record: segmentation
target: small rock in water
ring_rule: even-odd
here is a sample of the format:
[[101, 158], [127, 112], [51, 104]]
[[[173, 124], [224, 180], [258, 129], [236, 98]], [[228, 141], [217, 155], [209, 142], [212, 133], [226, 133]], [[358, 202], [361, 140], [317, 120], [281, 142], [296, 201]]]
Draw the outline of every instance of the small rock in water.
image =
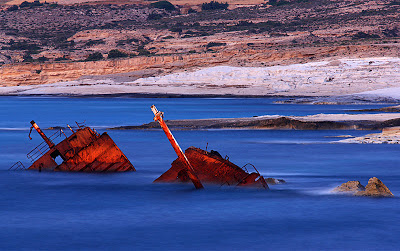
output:
[[340, 186], [339, 186], [332, 190], [332, 192], [343, 193], [347, 193], [354, 194], [358, 192], [366, 190], [365, 189], [365, 187], [358, 181], [349, 181], [345, 183], [344, 183]]
[[365, 191], [360, 191], [355, 194], [357, 196], [364, 196], [383, 197], [394, 197], [394, 196], [390, 190], [377, 178], [375, 177], [371, 178], [370, 178], [366, 187], [365, 186]]
[[265, 180], [267, 184], [273, 185], [278, 184], [286, 183], [286, 181], [282, 179], [268, 178], [265, 179]]
[[357, 196], [361, 196], [384, 197], [394, 197], [394, 196], [391, 192], [378, 178], [374, 177], [370, 178], [368, 183], [366, 187], [365, 187], [358, 181], [349, 181], [336, 188], [332, 190], [332, 192], [339, 193], [344, 193], [351, 194]]

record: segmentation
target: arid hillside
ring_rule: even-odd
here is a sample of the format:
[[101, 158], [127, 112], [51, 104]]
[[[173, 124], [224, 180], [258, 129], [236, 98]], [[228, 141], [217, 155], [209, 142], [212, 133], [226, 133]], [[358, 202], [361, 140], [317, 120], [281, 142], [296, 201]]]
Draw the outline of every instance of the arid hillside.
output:
[[[400, 4], [397, 0], [379, 0], [375, 1], [357, 0], [317, 0], [273, 1], [269, 4], [262, 4], [232, 8], [210, 9], [193, 8], [184, 1], [177, 0], [178, 5], [166, 8], [148, 2], [144, 4], [129, 2], [131, 4], [82, 4], [66, 5], [36, 2], [5, 6], [0, 13], [0, 80], [2, 85], [41, 84], [75, 79], [87, 73], [93, 75], [121, 73], [151, 68], [159, 69], [161, 73], [210, 65], [258, 66], [308, 62], [330, 57], [374, 57], [379, 56], [400, 57], [400, 16], [399, 12]], [[199, 5], [200, 1], [188, 1]], [[105, 61], [96, 63], [91, 61]]]
[[[68, 5], [79, 3], [94, 3], [98, 4], [108, 2], [106, 3], [121, 4], [141, 4], [145, 5], [157, 1], [135, 0], [50, 0], [46, 2]], [[225, 2], [232, 6], [239, 6], [256, 5], [265, 3], [265, 0], [226, 0]], [[211, 2], [206, 0], [171, 0], [170, 2], [175, 5], [188, 5], [192, 6], [201, 5], [202, 3]], [[9, 5], [19, 5], [26, 0], [0, 0], [0, 4], [3, 3]], [[30, 0], [27, 2], [32, 2], [35, 0]]]

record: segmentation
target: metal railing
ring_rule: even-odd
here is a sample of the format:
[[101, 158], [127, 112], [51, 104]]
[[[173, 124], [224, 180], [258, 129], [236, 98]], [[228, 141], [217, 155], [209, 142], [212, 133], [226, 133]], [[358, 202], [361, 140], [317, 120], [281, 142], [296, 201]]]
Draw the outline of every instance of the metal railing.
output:
[[20, 170], [26, 170], [25, 166], [19, 161], [17, 162], [8, 169], [9, 170], [15, 170], [13, 171]]
[[250, 163], [245, 164], [242, 168], [244, 170], [248, 173], [250, 173], [246, 167], [248, 165], [252, 166], [256, 172], [260, 175], [259, 171], [258, 171], [254, 165]]
[[[44, 155], [48, 150], [50, 150], [49, 146], [44, 140], [42, 143], [37, 146], [27, 154], [27, 158], [31, 160], [33, 162]], [[63, 131], [61, 130], [63, 129], [58, 129], [54, 134], [49, 137], [49, 140], [54, 143], [54, 141], [63, 135], [67, 138], [67, 137]]]
[[79, 129], [81, 129], [85, 127], [86, 127], [86, 123], [85, 122], [87, 121], [80, 122], [76, 122], [75, 120], [75, 122]]

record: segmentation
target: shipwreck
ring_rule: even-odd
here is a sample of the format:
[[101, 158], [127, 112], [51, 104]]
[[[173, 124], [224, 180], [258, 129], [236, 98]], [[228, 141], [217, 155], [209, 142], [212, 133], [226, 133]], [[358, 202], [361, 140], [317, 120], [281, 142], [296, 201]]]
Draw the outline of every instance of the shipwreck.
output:
[[[45, 140], [26, 155], [34, 163], [27, 168], [28, 170], [49, 171], [82, 172], [118, 172], [135, 171], [135, 168], [107, 133], [100, 134], [90, 127], [83, 126], [77, 123], [78, 128], [75, 132], [68, 124], [68, 128], [72, 131], [72, 135], [66, 136], [62, 129], [58, 129], [54, 134], [48, 137], [45, 134], [35, 122], [31, 121], [32, 126], [29, 133], [29, 139], [33, 128]], [[20, 161], [18, 162], [9, 169], [26, 169]], [[56, 144], [54, 143], [57, 138], [60, 142]], [[60, 141], [60, 138], [66, 137]]]
[[153, 182], [192, 182], [197, 189], [203, 188], [202, 183], [207, 183], [220, 185], [239, 186], [247, 186], [258, 187], [268, 189], [268, 186], [264, 178], [253, 165], [255, 172], [248, 172], [246, 168], [241, 168], [220, 155], [217, 151], [207, 151], [193, 147], [188, 148], [183, 154], [183, 152], [163, 119], [164, 113], [160, 111], [153, 105], [151, 108], [155, 116], [154, 120], [159, 122], [160, 125], [178, 156], [176, 160], [172, 162], [172, 167]]

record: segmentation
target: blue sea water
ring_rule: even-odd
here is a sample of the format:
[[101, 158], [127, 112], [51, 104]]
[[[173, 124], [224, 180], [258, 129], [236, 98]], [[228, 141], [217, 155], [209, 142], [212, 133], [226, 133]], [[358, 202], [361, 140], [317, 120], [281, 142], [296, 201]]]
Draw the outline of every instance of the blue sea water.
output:
[[[203, 191], [197, 191], [189, 184], [153, 184], [152, 181], [168, 169], [176, 156], [161, 130], [110, 130], [109, 134], [134, 165], [138, 172], [111, 174], [53, 173], [7, 170], [15, 161], [21, 161], [30, 166], [25, 154], [41, 142], [39, 135], [33, 131], [33, 141], [28, 140], [29, 122], [33, 119], [42, 127], [73, 125], [77, 121], [95, 127], [101, 133], [109, 126], [136, 125], [152, 121], [153, 116], [149, 106], [155, 104], [159, 110], [164, 111], [166, 119], [255, 116], [268, 114], [301, 115], [324, 113], [342, 113], [354, 109], [380, 107], [375, 105], [326, 106], [274, 104], [275, 99], [164, 99], [0, 97], [0, 250], [290, 250], [398, 250], [400, 245], [400, 202], [398, 197], [382, 199], [356, 197], [330, 194], [330, 190], [348, 180], [358, 180], [365, 185], [370, 177], [376, 176], [382, 180], [396, 196], [400, 196], [400, 145], [335, 144], [330, 136], [349, 134], [356, 136], [366, 134], [372, 131], [339, 131], [335, 130], [313, 131], [281, 130], [228, 130], [172, 131], [183, 149], [193, 146], [217, 150], [239, 166], [252, 162], [264, 176], [286, 179], [286, 184], [271, 186], [269, 191], [209, 185]], [[51, 134], [52, 130], [45, 130], [45, 134]]]

